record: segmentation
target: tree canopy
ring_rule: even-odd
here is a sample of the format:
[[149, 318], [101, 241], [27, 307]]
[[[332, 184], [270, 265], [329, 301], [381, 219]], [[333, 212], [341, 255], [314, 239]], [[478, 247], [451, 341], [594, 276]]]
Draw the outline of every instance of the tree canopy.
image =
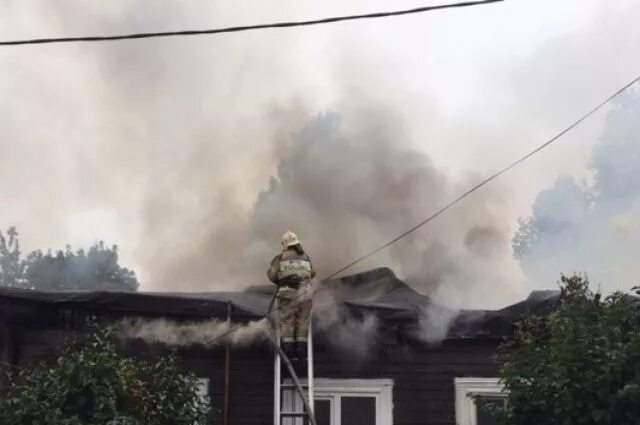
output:
[[640, 310], [635, 297], [619, 292], [606, 297], [590, 290], [588, 279], [579, 276], [563, 277], [559, 304], [549, 311], [529, 315], [520, 322], [514, 339], [503, 345], [500, 350], [501, 377], [508, 393], [507, 407], [501, 418], [505, 425], [604, 425], [640, 423], [640, 353]]
[[10, 227], [6, 233], [6, 237], [0, 230], [0, 286], [44, 290], [110, 290], [133, 291], [137, 290], [139, 284], [134, 272], [119, 265], [118, 246], [108, 247], [101, 241], [94, 244], [86, 252], [81, 249], [74, 251], [69, 245], [63, 250], [44, 252], [40, 250], [31, 252], [26, 258], [22, 258], [18, 238], [18, 233], [14, 227]]
[[527, 276], [536, 282], [548, 282], [554, 280], [559, 272], [583, 271], [600, 281], [627, 287], [635, 285], [636, 274], [629, 272], [636, 269], [637, 253], [640, 248], [640, 145], [640, 92], [636, 91], [620, 97], [608, 114], [602, 135], [591, 151], [587, 167], [588, 175], [583, 179], [565, 175], [559, 178], [552, 186], [539, 193], [532, 207], [531, 215], [520, 220], [520, 226], [513, 239], [513, 250]]
[[41, 363], [25, 369], [17, 369], [6, 366], [1, 369], [4, 380], [0, 380], [3, 395], [0, 399], [0, 423], [7, 425], [41, 424], [45, 425], [194, 425], [201, 422], [207, 415], [208, 402], [199, 396], [199, 383], [197, 377], [182, 370], [176, 356], [168, 356], [150, 361], [122, 356], [117, 351], [114, 337], [109, 330], [96, 328], [84, 344], [66, 349], [53, 363]]

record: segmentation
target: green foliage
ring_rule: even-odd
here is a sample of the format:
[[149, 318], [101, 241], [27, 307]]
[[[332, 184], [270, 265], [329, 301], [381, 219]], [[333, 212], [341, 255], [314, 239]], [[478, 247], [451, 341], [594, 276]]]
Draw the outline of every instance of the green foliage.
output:
[[96, 329], [84, 344], [78, 348], [69, 348], [62, 353], [53, 364], [42, 363], [27, 369], [4, 369], [3, 395], [0, 399], [0, 423], [4, 425], [144, 425], [195, 425], [207, 415], [207, 403], [199, 398], [197, 378], [181, 369], [175, 355], [152, 361], [124, 357], [117, 353], [114, 338], [110, 331]]
[[65, 251], [59, 251], [54, 254], [50, 252], [44, 254], [40, 251], [32, 252], [26, 259], [25, 277], [34, 289], [48, 290], [71, 289], [100, 290], [113, 290], [136, 291], [138, 284], [135, 273], [118, 265], [118, 254], [117, 245], [110, 248], [104, 246], [103, 242], [98, 242], [91, 247], [87, 253], [82, 250], [73, 252], [69, 246]]
[[619, 292], [605, 298], [590, 290], [588, 280], [579, 276], [563, 277], [559, 304], [551, 311], [529, 315], [520, 322], [514, 339], [503, 345], [500, 350], [501, 376], [509, 396], [508, 405], [501, 418], [502, 423], [515, 425], [640, 424], [640, 416], [640, 312], [633, 297]]
[[7, 238], [0, 231], [0, 286], [45, 290], [107, 290], [136, 291], [139, 285], [134, 272], [120, 266], [117, 246], [106, 247], [103, 242], [99, 242], [90, 247], [88, 251], [81, 250], [73, 251], [68, 245], [65, 251], [48, 252], [44, 253], [40, 250], [32, 252], [24, 260], [20, 256], [19, 244], [15, 228], [11, 227], [7, 232]]

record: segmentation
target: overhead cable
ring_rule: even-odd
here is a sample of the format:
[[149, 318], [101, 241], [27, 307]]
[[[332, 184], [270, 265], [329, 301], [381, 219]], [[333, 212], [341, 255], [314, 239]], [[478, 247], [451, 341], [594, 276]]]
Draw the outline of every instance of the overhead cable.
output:
[[286, 28], [319, 25], [358, 20], [382, 18], [415, 14], [439, 10], [483, 5], [500, 2], [505, 0], [478, 0], [428, 6], [394, 11], [331, 17], [312, 20], [283, 22], [218, 28], [213, 29], [134, 33], [117, 35], [101, 36], [62, 37], [46, 38], [39, 38], [16, 40], [0, 41], [0, 46], [9, 46], [58, 43], [89, 42], [96, 42], [137, 39], [203, 35], [208, 35], [268, 29]]

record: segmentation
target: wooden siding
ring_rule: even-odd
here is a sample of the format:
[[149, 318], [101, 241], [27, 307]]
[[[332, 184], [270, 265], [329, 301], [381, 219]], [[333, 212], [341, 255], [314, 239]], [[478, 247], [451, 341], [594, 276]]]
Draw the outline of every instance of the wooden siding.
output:
[[[495, 354], [497, 342], [489, 340], [452, 340], [431, 348], [417, 344], [387, 342], [370, 354], [369, 358], [357, 360], [348, 351], [334, 348], [319, 338], [315, 353], [315, 377], [347, 379], [351, 378], [366, 379], [387, 378], [393, 380], [393, 416], [395, 425], [455, 425], [455, 404], [454, 377], [492, 377], [498, 375]], [[234, 425], [271, 425], [273, 420], [273, 356], [267, 346], [249, 349], [233, 350], [231, 354], [230, 389], [230, 423]], [[78, 336], [77, 331], [67, 326], [58, 326], [54, 320], [46, 321], [41, 320], [34, 322], [6, 323], [0, 340], [4, 344], [7, 335], [13, 335], [11, 350], [15, 363], [23, 366], [31, 362], [53, 358], [66, 340]], [[209, 392], [212, 400], [212, 424], [220, 424], [224, 389], [224, 353], [222, 349], [211, 350], [196, 347], [178, 350], [187, 368], [199, 376], [210, 380]], [[121, 345], [125, 353], [148, 358], [168, 353], [167, 347], [145, 344], [139, 341], [128, 341]], [[0, 353], [6, 353], [8, 348], [3, 346]]]
[[453, 341], [444, 343], [441, 347], [427, 349], [422, 347], [386, 347], [378, 352], [375, 357], [358, 365], [350, 366], [348, 360], [340, 357], [339, 353], [328, 350], [322, 355], [317, 355], [315, 364], [316, 376], [331, 378], [386, 378], [394, 380], [393, 393], [393, 417], [395, 425], [418, 425], [455, 424], [455, 405], [454, 378], [466, 376], [497, 376], [497, 367], [495, 357], [496, 342], [486, 341]]

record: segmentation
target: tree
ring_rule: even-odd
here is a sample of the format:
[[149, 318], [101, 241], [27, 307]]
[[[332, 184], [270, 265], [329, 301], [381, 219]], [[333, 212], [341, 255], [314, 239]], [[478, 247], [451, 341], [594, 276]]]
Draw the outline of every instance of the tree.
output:
[[531, 216], [520, 220], [519, 228], [513, 239], [513, 250], [524, 271], [532, 281], [547, 282], [555, 279], [558, 271], [584, 271], [599, 281], [615, 283], [624, 287], [635, 285], [636, 275], [629, 271], [636, 270], [636, 254], [640, 246], [640, 135], [640, 91], [632, 92], [618, 98], [614, 107], [610, 110], [602, 136], [592, 149], [588, 165], [589, 176], [583, 181], [569, 176], [562, 176], [549, 188], [540, 192], [533, 203]]
[[20, 258], [20, 247], [18, 239], [18, 233], [15, 227], [9, 227], [5, 236], [0, 230], [0, 286], [5, 287], [25, 287], [26, 283], [24, 279], [24, 272], [25, 264]]
[[549, 311], [529, 315], [519, 322], [515, 337], [501, 347], [499, 357], [501, 366], [500, 373], [508, 395], [507, 407], [500, 416], [503, 423], [510, 425], [579, 425], [640, 424], [640, 331], [640, 310], [635, 297], [619, 292], [606, 297], [590, 291], [588, 279], [578, 276], [562, 278], [561, 294], [558, 304]]
[[88, 290], [114, 290], [135, 291], [139, 285], [134, 272], [119, 266], [118, 249], [116, 245], [108, 249], [101, 241], [91, 246], [87, 254], [82, 250], [73, 252], [68, 245], [66, 250], [53, 253], [50, 251], [45, 254], [40, 251], [34, 251], [26, 258], [25, 277], [33, 289], [47, 290], [73, 289]]
[[195, 376], [182, 370], [176, 357], [170, 356], [150, 361], [122, 356], [117, 352], [114, 336], [110, 330], [95, 328], [85, 343], [77, 347], [68, 348], [51, 364], [41, 363], [25, 369], [3, 369], [4, 381], [3, 395], [0, 399], [0, 423], [7, 425], [39, 424], [54, 425], [193, 425], [203, 420], [207, 413], [207, 402], [198, 396], [198, 381]]
[[133, 291], [137, 290], [139, 283], [134, 272], [119, 265], [118, 246], [107, 247], [102, 241], [93, 244], [86, 253], [81, 249], [74, 252], [69, 245], [64, 251], [49, 251], [44, 253], [40, 250], [31, 252], [25, 259], [21, 258], [21, 254], [17, 231], [13, 226], [6, 231], [6, 236], [0, 231], [0, 287], [9, 287], [44, 290], [107, 290]]
[[512, 244], [515, 258], [527, 260], [529, 255], [534, 255], [541, 250], [548, 249], [552, 247], [573, 248], [572, 252], [575, 252], [575, 244], [576, 234], [580, 233], [578, 223], [582, 222], [588, 212], [591, 201], [589, 193], [586, 189], [582, 187], [571, 178], [565, 176], [558, 179], [552, 188], [539, 193], [536, 198], [531, 217], [519, 220], [519, 228], [512, 240]]

